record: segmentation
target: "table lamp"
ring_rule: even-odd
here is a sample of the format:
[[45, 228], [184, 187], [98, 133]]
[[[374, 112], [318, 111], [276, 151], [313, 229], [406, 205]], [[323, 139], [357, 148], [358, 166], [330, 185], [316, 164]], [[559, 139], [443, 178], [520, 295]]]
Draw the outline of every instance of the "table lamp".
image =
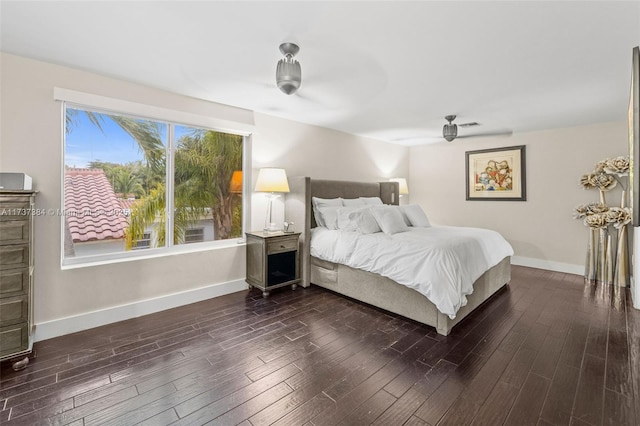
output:
[[266, 192], [268, 199], [268, 206], [264, 229], [265, 232], [273, 231], [277, 231], [278, 229], [271, 219], [272, 211], [272, 206], [273, 200], [280, 196], [277, 193], [286, 193], [290, 191], [285, 170], [278, 168], [262, 168], [259, 171], [255, 188], [255, 192]]

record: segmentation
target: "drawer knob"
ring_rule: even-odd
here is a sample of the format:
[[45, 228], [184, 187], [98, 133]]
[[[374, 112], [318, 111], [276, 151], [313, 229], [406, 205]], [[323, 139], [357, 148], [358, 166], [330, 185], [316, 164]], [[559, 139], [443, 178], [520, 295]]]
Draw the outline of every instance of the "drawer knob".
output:
[[285, 245], [282, 245], [281, 243], [280, 248], [285, 248]]

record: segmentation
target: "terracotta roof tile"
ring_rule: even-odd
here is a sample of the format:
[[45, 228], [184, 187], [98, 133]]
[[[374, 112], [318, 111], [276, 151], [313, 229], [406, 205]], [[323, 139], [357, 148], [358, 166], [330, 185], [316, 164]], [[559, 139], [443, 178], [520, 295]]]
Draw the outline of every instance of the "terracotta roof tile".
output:
[[97, 169], [72, 169], [65, 169], [65, 208], [67, 222], [74, 242], [124, 238], [125, 232], [128, 225], [127, 218], [123, 213], [123, 209], [115, 195], [114, 191], [103, 170]]
[[131, 198], [127, 199], [118, 199], [119, 204], [122, 209], [124, 210], [128, 210], [130, 211], [133, 207], [134, 204], [140, 200], [134, 199], [129, 199]]

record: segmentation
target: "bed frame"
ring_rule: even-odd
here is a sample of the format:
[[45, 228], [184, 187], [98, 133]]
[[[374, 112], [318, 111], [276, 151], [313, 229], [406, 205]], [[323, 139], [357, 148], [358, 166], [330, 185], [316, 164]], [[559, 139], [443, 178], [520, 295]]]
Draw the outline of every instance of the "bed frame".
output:
[[460, 321], [509, 282], [511, 277], [510, 257], [505, 257], [501, 262], [484, 273], [474, 284], [474, 292], [467, 297], [467, 305], [461, 308], [453, 320], [438, 311], [434, 304], [424, 296], [416, 297], [416, 291], [380, 275], [315, 258], [310, 255], [310, 230], [316, 226], [311, 203], [311, 197], [334, 198], [380, 197], [385, 204], [399, 205], [399, 190], [397, 182], [385, 182], [375, 183], [327, 180], [314, 180], [308, 177], [289, 178], [290, 191], [285, 200], [285, 217], [287, 221], [293, 221], [295, 229], [300, 232], [301, 285], [306, 288], [312, 283], [352, 298], [434, 327], [439, 335], [448, 335], [454, 325]]

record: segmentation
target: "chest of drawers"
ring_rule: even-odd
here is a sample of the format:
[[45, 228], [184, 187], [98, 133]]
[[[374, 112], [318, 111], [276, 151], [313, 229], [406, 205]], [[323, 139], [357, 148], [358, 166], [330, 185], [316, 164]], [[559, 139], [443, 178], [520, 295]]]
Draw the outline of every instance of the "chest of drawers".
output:
[[24, 356], [13, 364], [14, 369], [24, 368], [28, 362], [28, 354], [32, 351], [34, 326], [33, 322], [33, 279], [34, 269], [33, 246], [33, 224], [35, 195], [35, 191], [0, 190], [0, 360], [12, 359]]

